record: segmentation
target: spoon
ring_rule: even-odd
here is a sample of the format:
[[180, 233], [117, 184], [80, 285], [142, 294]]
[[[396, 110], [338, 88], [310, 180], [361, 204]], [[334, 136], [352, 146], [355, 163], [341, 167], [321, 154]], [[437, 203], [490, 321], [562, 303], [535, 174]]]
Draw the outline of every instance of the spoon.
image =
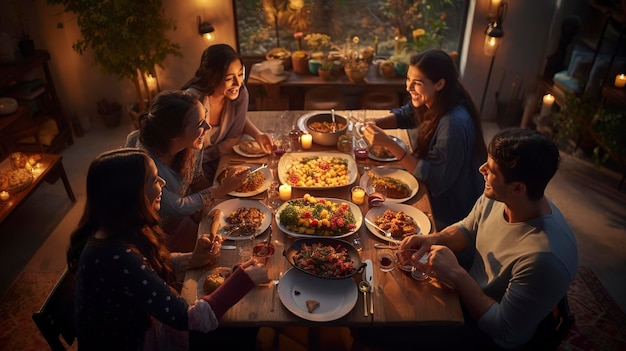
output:
[[336, 126], [335, 113], [334, 109], [331, 109], [331, 113], [332, 127], [332, 133], [335, 133], [336, 131]]
[[367, 292], [370, 291], [370, 287], [369, 283], [365, 281], [361, 281], [358, 286], [359, 290], [363, 293], [364, 299], [364, 317], [368, 317], [368, 311], [367, 296]]

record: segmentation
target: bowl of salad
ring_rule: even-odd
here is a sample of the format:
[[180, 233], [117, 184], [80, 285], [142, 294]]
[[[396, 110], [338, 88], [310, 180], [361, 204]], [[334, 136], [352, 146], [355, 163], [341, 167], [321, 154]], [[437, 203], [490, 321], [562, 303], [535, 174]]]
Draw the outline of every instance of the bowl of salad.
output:
[[355, 274], [363, 271], [366, 264], [362, 262], [356, 248], [346, 241], [332, 238], [303, 238], [295, 240], [283, 253], [291, 265], [298, 270], [317, 277], [329, 279], [343, 279], [351, 277]]

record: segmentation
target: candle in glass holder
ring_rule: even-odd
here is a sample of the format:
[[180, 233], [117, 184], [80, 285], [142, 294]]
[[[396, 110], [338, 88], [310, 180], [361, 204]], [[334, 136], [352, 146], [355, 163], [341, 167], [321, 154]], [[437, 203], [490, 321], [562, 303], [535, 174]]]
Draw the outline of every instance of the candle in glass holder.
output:
[[614, 84], [616, 88], [624, 88], [626, 85], [626, 76], [625, 74], [621, 74], [616, 76]]
[[280, 200], [285, 201], [287, 201], [291, 199], [292, 193], [292, 189], [290, 185], [286, 184], [282, 184], [279, 188], [279, 196]]
[[555, 100], [554, 96], [550, 94], [547, 94], [543, 96], [542, 104], [540, 114], [540, 116], [546, 116], [551, 114], [551, 112], [552, 106]]
[[312, 146], [312, 135], [307, 133], [303, 134], [302, 134], [300, 138], [302, 148], [305, 149], [310, 149]]
[[5, 201], [7, 201], [10, 197], [9, 193], [5, 191], [1, 191], [0, 194], [0, 200]]

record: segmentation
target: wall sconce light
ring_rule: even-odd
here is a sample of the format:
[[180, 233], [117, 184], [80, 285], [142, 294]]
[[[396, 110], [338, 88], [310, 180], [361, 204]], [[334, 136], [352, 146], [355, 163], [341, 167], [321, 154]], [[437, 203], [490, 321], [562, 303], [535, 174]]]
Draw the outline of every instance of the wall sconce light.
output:
[[211, 41], [215, 38], [213, 34], [215, 30], [213, 26], [207, 21], [202, 22], [200, 16], [197, 16], [198, 31], [200, 35], [204, 37], [206, 40]]
[[[485, 33], [484, 47], [483, 47], [485, 55], [490, 56], [491, 60], [480, 107], [480, 111], [482, 114], [486, 94], [490, 80], [496, 53], [501, 43], [504, 33], [502, 27], [503, 20], [509, 5], [505, 2], [500, 0], [492, 0], [490, 3], [488, 18], [489, 23]], [[497, 8], [494, 15], [492, 12], [492, 8]]]

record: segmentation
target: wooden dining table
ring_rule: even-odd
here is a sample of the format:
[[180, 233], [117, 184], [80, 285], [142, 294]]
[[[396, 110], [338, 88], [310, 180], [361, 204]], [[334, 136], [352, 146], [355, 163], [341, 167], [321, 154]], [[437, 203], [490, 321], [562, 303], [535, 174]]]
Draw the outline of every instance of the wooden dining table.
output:
[[[357, 327], [382, 326], [455, 325], [464, 323], [458, 294], [454, 289], [432, 277], [425, 282], [415, 281], [408, 273], [396, 268], [389, 272], [380, 271], [375, 243], [385, 244], [387, 242], [371, 232], [364, 223], [355, 234], [341, 239], [350, 242], [358, 235], [363, 249], [359, 253], [362, 261], [371, 260], [373, 264], [374, 286], [367, 300], [373, 295], [374, 313], [364, 317], [363, 294], [359, 293], [357, 302], [350, 312], [338, 319], [321, 322], [300, 318], [283, 306], [272, 283], [256, 287], [230, 309], [220, 320], [220, 325], [230, 327], [261, 327], [304, 326], [308, 327], [337, 326]], [[282, 252], [296, 240], [281, 230], [273, 218], [271, 227], [255, 240], [260, 241], [266, 239], [271, 230], [271, 241], [275, 248], [275, 254], [265, 261], [270, 279], [277, 279], [292, 267]], [[261, 130], [276, 133], [287, 128], [297, 127], [298, 119], [308, 111], [287, 111], [293, 120], [286, 122], [284, 116], [286, 111], [247, 112], [249, 117]], [[350, 201], [350, 189], [359, 182], [359, 175], [354, 183], [336, 188], [311, 189], [292, 187], [292, 198], [301, 198], [307, 193], [319, 198], [338, 198]], [[192, 305], [198, 297], [198, 284], [202, 285], [202, 280], [208, 268], [187, 270], [181, 294]], [[418, 192], [405, 203], [425, 213], [431, 223], [431, 232], [436, 230], [426, 186], [420, 182]], [[277, 156], [272, 155], [256, 158], [245, 158], [234, 152], [221, 158], [218, 171], [231, 165], [246, 164], [257, 165], [261, 163], [276, 164]], [[237, 250], [223, 249], [217, 266], [233, 267], [239, 260]], [[397, 162], [383, 162], [367, 159], [357, 161], [358, 167], [401, 167]], [[376, 118], [385, 115], [388, 111], [367, 110], [350, 112]], [[336, 147], [314, 145], [308, 152], [339, 152]], [[393, 129], [386, 131], [410, 145], [406, 131]], [[199, 227], [199, 234], [209, 233], [209, 219], [204, 217]], [[364, 217], [369, 208], [366, 200], [359, 208]], [[359, 281], [363, 279], [361, 274], [355, 274], [352, 278], [356, 289]], [[249, 198], [260, 201], [264, 199], [264, 193]], [[224, 246], [237, 246], [237, 242], [226, 240]], [[336, 111], [340, 114], [348, 115], [350, 111]], [[352, 157], [352, 153], [343, 153]]]

